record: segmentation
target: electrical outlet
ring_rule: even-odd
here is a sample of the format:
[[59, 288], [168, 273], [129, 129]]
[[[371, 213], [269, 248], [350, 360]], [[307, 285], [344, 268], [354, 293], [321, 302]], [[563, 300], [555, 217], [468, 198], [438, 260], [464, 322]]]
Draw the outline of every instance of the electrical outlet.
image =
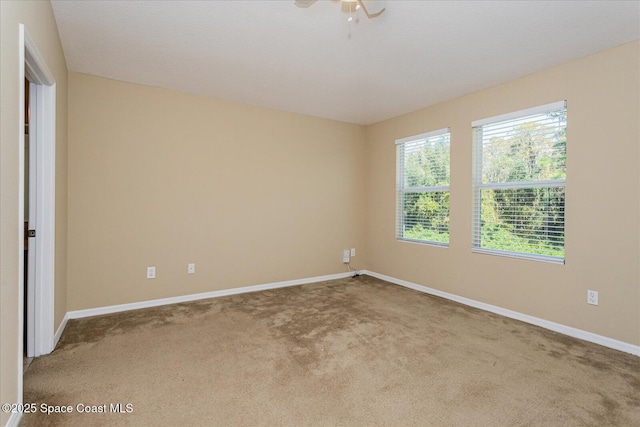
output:
[[351, 257], [355, 257], [356, 255], [356, 250], [355, 248], [351, 248], [350, 253]]
[[598, 304], [599, 294], [598, 296], [598, 291], [588, 290], [588, 296], [587, 300], [588, 304], [595, 305], [597, 306]]
[[188, 274], [194, 274], [195, 272], [195, 263], [192, 263], [188, 264]]
[[154, 266], [150, 267], [147, 267], [147, 279], [155, 279], [156, 277], [156, 267]]
[[343, 263], [349, 263], [350, 261], [350, 251], [349, 249], [345, 249], [344, 251], [343, 249]]

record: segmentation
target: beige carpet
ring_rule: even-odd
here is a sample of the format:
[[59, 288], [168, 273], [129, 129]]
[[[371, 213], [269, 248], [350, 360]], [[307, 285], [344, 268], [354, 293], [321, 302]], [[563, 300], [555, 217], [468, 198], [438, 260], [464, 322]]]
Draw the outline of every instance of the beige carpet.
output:
[[[69, 425], [98, 425], [175, 426], [305, 425], [538, 426], [640, 426], [640, 358], [550, 332], [546, 330], [364, 276], [360, 277], [70, 321], [55, 352], [33, 361], [25, 376], [25, 401], [74, 407], [72, 415], [24, 415], [21, 426]], [[132, 404], [133, 413], [84, 414], [75, 412], [78, 403], [89, 405]]]

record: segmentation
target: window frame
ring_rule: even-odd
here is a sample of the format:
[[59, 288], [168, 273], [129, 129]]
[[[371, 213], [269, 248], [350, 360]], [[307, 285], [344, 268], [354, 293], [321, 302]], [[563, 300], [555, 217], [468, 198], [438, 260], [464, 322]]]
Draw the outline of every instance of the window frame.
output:
[[[449, 248], [451, 235], [449, 230], [449, 238], [447, 242], [441, 242], [429, 240], [425, 240], [403, 237], [403, 230], [405, 219], [403, 206], [404, 194], [413, 193], [448, 192], [450, 198], [451, 168], [451, 160], [449, 160], [449, 185], [439, 186], [404, 187], [404, 150], [401, 149], [405, 144], [424, 139], [424, 140], [449, 134], [449, 156], [451, 152], [451, 136], [450, 127], [440, 129], [395, 140], [396, 150], [396, 226], [395, 235], [396, 241], [414, 243], [444, 248]], [[411, 188], [411, 192], [406, 190]]]
[[[561, 101], [478, 120], [472, 122], [473, 167], [472, 176], [472, 242], [471, 246], [472, 252], [476, 253], [559, 264], [565, 264], [566, 256], [566, 173], [564, 179], [520, 181], [493, 183], [482, 183], [483, 161], [483, 148], [482, 137], [478, 138], [478, 129], [486, 125], [512, 120], [543, 113], [565, 109], [566, 115], [567, 101]], [[482, 214], [481, 210], [482, 200], [482, 190], [503, 190], [529, 188], [558, 188], [563, 187], [565, 191], [565, 201], [563, 222], [565, 237], [564, 246], [565, 252], [563, 257], [528, 253], [497, 249], [484, 248], [480, 247], [482, 239]], [[565, 156], [567, 149], [565, 144]]]

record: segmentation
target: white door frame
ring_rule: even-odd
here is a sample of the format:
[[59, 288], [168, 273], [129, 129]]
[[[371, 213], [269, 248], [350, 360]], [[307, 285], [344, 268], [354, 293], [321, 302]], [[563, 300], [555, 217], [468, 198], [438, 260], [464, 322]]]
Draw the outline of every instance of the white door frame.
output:
[[[29, 182], [36, 192], [36, 239], [30, 239], [30, 250], [34, 250], [37, 261], [34, 278], [33, 307], [33, 314], [27, 313], [32, 319], [34, 338], [34, 355], [38, 356], [52, 352], [54, 345], [54, 309], [55, 247], [55, 159], [56, 83], [53, 75], [22, 23], [19, 27], [20, 95], [20, 108], [23, 109], [25, 104], [25, 77], [30, 81], [35, 92], [35, 105], [30, 105], [34, 119], [29, 127], [35, 131], [37, 182]], [[19, 151], [20, 155], [19, 202], [20, 236], [23, 236], [24, 204], [24, 112], [20, 117]], [[20, 337], [19, 360], [22, 362], [24, 321], [22, 310], [24, 306], [24, 272], [23, 265], [24, 241], [22, 237], [19, 241], [20, 266], [19, 271], [19, 329]]]
[[[33, 125], [28, 134], [29, 144], [28, 149], [25, 150], [26, 162], [29, 166], [25, 179], [34, 184], [29, 186], [25, 198], [29, 200], [28, 211], [24, 217], [28, 219], [29, 229], [35, 229], [37, 222], [37, 196], [38, 194], [36, 186], [37, 182], [37, 165], [38, 145], [37, 134], [38, 126], [36, 126], [39, 108], [30, 109], [30, 114], [29, 121]], [[26, 310], [26, 327], [27, 331], [26, 336], [26, 355], [29, 357], [35, 357], [35, 293], [37, 253], [36, 248], [36, 237], [28, 238], [28, 246], [32, 249], [27, 252], [28, 259], [25, 264], [26, 270]], [[38, 95], [37, 84], [29, 82], [29, 106], [33, 105], [35, 108], [38, 104]]]

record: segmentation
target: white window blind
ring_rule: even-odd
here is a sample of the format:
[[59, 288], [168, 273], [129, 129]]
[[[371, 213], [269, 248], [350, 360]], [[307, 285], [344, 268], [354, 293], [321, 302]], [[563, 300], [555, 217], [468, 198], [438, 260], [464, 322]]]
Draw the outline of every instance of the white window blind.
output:
[[396, 211], [397, 225], [397, 239], [448, 246], [449, 240], [450, 133], [448, 128], [436, 131], [403, 139], [396, 141], [397, 175], [397, 207]]
[[479, 121], [473, 123], [474, 144], [473, 199], [473, 226], [472, 247], [474, 252], [479, 252], [564, 263], [565, 223], [566, 135], [566, 102], [556, 103]]

